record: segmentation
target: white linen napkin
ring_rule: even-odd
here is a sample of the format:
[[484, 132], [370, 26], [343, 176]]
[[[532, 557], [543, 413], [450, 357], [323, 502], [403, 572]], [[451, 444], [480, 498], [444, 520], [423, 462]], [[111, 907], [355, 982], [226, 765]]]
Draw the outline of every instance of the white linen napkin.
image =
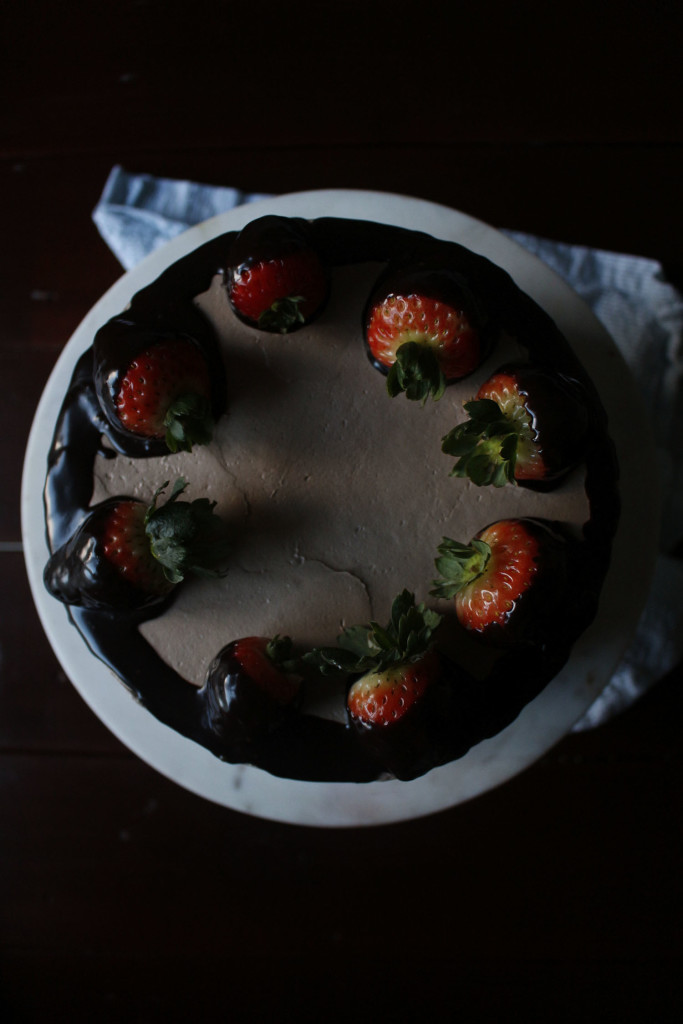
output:
[[[673, 555], [675, 546], [683, 539], [683, 403], [680, 386], [683, 379], [683, 297], [665, 280], [662, 268], [655, 260], [563, 244], [508, 230], [509, 236], [551, 266], [585, 301], [608, 330], [634, 374], [652, 421], [662, 469], [664, 492], [661, 550], [651, 592], [633, 641], [606, 688], [574, 728], [578, 730], [595, 726], [627, 707], [683, 658], [683, 562]], [[270, 197], [229, 188], [130, 173], [117, 165], [111, 172], [92, 216], [99, 232], [127, 271], [145, 256], [191, 226], [241, 204]]]

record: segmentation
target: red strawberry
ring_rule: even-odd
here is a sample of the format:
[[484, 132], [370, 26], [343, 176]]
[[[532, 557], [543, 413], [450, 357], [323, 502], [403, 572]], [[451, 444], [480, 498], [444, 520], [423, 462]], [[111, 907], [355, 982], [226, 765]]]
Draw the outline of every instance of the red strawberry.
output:
[[211, 439], [213, 423], [211, 408], [211, 381], [207, 362], [200, 348], [187, 338], [162, 338], [137, 353], [119, 374], [115, 398], [115, 411], [123, 429], [145, 438], [164, 439], [169, 451], [191, 450], [193, 445], [207, 443]]
[[223, 525], [213, 511], [215, 504], [206, 499], [197, 499], [191, 503], [177, 500], [185, 488], [185, 481], [178, 480], [166, 504], [157, 507], [157, 499], [168, 484], [159, 488], [149, 506], [138, 500], [125, 497], [110, 498], [95, 506], [69, 541], [54, 553], [46, 567], [45, 582], [51, 593], [65, 603], [94, 608], [140, 608], [164, 600], [189, 572], [205, 575], [217, 575], [213, 567], [225, 555], [226, 546]]
[[468, 546], [444, 537], [435, 566], [441, 575], [434, 583], [433, 596], [454, 599], [456, 614], [460, 624], [491, 644], [503, 644], [522, 641], [545, 641], [547, 633], [560, 627], [562, 604], [567, 595], [568, 540], [549, 523], [538, 519], [523, 518], [502, 520], [493, 523], [478, 533]]
[[439, 659], [435, 652], [431, 651], [424, 654], [416, 661], [403, 661], [385, 669], [367, 672], [352, 684], [347, 697], [347, 707], [352, 720], [365, 726], [390, 726], [398, 721], [423, 699], [426, 690], [440, 671]]
[[231, 250], [229, 264], [225, 272], [225, 282], [230, 302], [235, 313], [248, 324], [273, 333], [289, 333], [309, 323], [322, 309], [327, 299], [329, 287], [328, 273], [317, 253], [310, 243], [307, 234], [308, 227], [306, 221], [276, 217], [264, 217], [252, 222], [239, 235]]
[[251, 265], [244, 264], [232, 271], [229, 280], [229, 295], [233, 309], [243, 320], [264, 330], [275, 333], [288, 333], [310, 322], [320, 309], [327, 295], [327, 278], [318, 258], [312, 251], [300, 251], [275, 259], [260, 261]]
[[474, 298], [459, 277], [446, 273], [417, 269], [395, 273], [391, 270], [381, 278], [368, 304], [365, 315], [365, 340], [371, 358], [377, 367], [387, 373], [387, 387], [392, 397], [404, 391], [409, 399], [424, 401], [431, 395], [435, 400], [441, 397], [447, 384], [471, 374], [482, 362], [489, 350], [488, 333], [483, 330], [483, 321]]
[[291, 642], [289, 638], [276, 636], [273, 640], [262, 637], [247, 637], [232, 642], [221, 650], [209, 667], [204, 688], [210, 723], [214, 731], [227, 741], [230, 754], [234, 759], [243, 759], [250, 745], [264, 738], [280, 725], [298, 704], [301, 692], [301, 677], [293, 671], [294, 663], [289, 660], [291, 655]]
[[136, 500], [123, 499], [113, 502], [98, 525], [102, 554], [107, 563], [115, 568], [122, 579], [146, 595], [163, 596], [171, 591], [173, 584], [164, 571], [163, 565], [151, 555], [150, 540], [146, 532], [147, 510], [145, 504]]
[[500, 369], [482, 384], [474, 400], [464, 405], [469, 419], [456, 427], [443, 438], [442, 451], [459, 459], [452, 472], [455, 476], [470, 478], [475, 484], [501, 486], [509, 482], [546, 488], [555, 484], [580, 462], [586, 452], [589, 428], [589, 415], [586, 395], [578, 381], [553, 371], [529, 365], [508, 365]]
[[346, 673], [361, 676], [352, 683], [347, 696], [347, 710], [350, 723], [364, 747], [385, 769], [402, 778], [412, 777], [433, 755], [433, 745], [429, 737], [432, 712], [430, 695], [441, 684], [443, 669], [441, 658], [432, 646], [432, 637], [442, 617], [420, 605], [416, 606], [413, 594], [405, 591], [393, 602], [390, 621], [385, 629], [373, 621], [370, 625], [347, 628], [338, 639], [339, 647], [318, 649], [304, 656], [304, 662], [312, 665], [324, 674]]

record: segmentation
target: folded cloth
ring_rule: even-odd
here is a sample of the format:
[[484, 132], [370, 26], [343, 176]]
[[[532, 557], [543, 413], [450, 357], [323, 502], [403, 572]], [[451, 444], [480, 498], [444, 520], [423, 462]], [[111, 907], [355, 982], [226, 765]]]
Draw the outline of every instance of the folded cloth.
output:
[[[514, 231], [505, 233], [554, 269], [585, 301], [608, 330], [634, 374], [652, 423], [662, 470], [664, 493], [661, 549], [651, 592], [633, 641], [606, 688], [575, 726], [575, 731], [596, 726], [627, 707], [683, 658], [683, 562], [673, 556], [683, 521], [683, 403], [680, 398], [683, 375], [683, 297], [665, 279], [661, 265], [653, 260], [558, 243]], [[92, 216], [100, 233], [126, 270], [134, 267], [142, 258], [189, 227], [243, 203], [253, 202], [269, 196], [227, 188], [129, 173], [119, 166], [113, 168]]]
[[93, 218], [102, 236], [126, 270], [130, 270], [153, 251], [194, 225], [242, 204], [270, 197], [226, 187], [210, 187], [190, 182], [155, 178], [149, 175], [129, 174], [117, 165], [110, 173], [101, 198], [93, 213]]

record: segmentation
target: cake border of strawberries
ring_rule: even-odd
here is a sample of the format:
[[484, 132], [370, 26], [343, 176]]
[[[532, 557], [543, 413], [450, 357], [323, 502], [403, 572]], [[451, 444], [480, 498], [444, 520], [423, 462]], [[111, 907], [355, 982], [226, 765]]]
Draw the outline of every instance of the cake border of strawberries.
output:
[[[444, 209], [418, 200], [407, 200], [402, 197], [385, 196], [384, 194], [373, 194], [369, 196], [362, 194], [350, 193], [318, 193], [308, 194], [304, 193], [293, 197], [286, 197], [282, 200], [270, 201], [246, 208], [241, 211], [241, 215], [232, 214], [224, 215], [213, 222], [191, 231], [192, 239], [186, 237], [182, 244], [185, 248], [192, 249], [196, 247], [196, 243], [211, 234], [220, 233], [224, 230], [233, 230], [240, 225], [234, 223], [236, 219], [246, 222], [265, 212], [283, 213], [283, 204], [286, 208], [286, 215], [296, 215], [317, 216], [330, 214], [330, 203], [339, 202], [350, 204], [354, 212], [343, 211], [345, 215], [356, 217], [362, 216], [366, 219], [370, 219], [393, 223], [396, 222], [396, 215], [392, 213], [389, 217], [385, 215], [377, 215], [377, 202], [396, 209], [400, 207], [403, 215], [408, 207], [413, 207], [412, 211], [419, 216], [421, 230], [426, 230], [428, 234], [437, 232], [430, 232], [429, 227], [425, 227], [424, 213], [429, 210], [433, 217], [438, 217], [440, 225]], [[463, 221], [469, 230], [477, 236], [493, 237], [498, 238], [500, 237], [485, 225], [473, 221], [469, 218], [465, 218], [454, 211], [445, 211], [447, 216], [461, 222], [458, 226], [457, 231], [459, 236], [456, 240], [470, 247], [475, 248], [467, 238], [463, 238], [460, 233]], [[390, 797], [390, 791], [385, 788], [388, 784], [392, 790], [396, 788], [393, 783], [382, 782], [378, 784], [382, 786], [383, 800], [388, 799], [390, 806], [388, 820], [397, 820], [392, 816], [397, 813], [399, 817], [408, 816], [413, 816], [417, 813], [427, 813], [435, 808], [427, 802], [421, 801], [419, 810], [414, 809], [406, 813], [401, 810], [395, 811], [395, 797]], [[145, 263], [141, 269], [141, 273], [152, 277], [156, 277], [156, 270], [150, 267], [159, 261], [153, 258]], [[551, 295], [557, 291], [568, 291], [566, 287], [551, 279], [550, 286]], [[586, 319], [594, 330], [596, 325], [591, 323], [592, 317], [585, 309], [581, 303], [577, 308], [581, 309], [581, 318]], [[169, 252], [167, 246], [163, 258], [164, 264], [174, 262], [176, 257]], [[420, 780], [416, 780], [408, 784], [401, 783], [400, 786], [408, 785], [412, 790], [421, 789]], [[521, 258], [523, 263], [533, 263], [533, 258], [528, 258], [526, 253]], [[451, 766], [445, 766], [444, 768], [434, 770], [442, 775]], [[180, 248], [181, 244], [171, 243], [170, 248], [176, 250]], [[372, 205], [372, 216], [368, 216], [367, 203]], [[140, 285], [137, 283], [131, 288], [131, 292], [139, 290]], [[134, 271], [132, 276], [139, 281], [141, 274]], [[312, 209], [317, 203], [323, 205], [324, 209]], [[117, 285], [105, 298], [111, 297], [113, 292], [117, 291]], [[306, 209], [291, 209], [292, 202], [295, 208], [301, 205]], [[368, 793], [369, 802], [373, 804], [374, 800]], [[359, 203], [362, 208], [359, 212], [355, 205]], [[334, 786], [346, 786], [346, 784], [333, 783]], [[308, 789], [310, 785], [303, 782], [304, 788]], [[407, 224], [406, 226], [414, 228], [415, 224]], [[235, 769], [242, 775], [243, 771], [239, 769]], [[287, 780], [281, 780], [285, 784], [289, 784]], [[310, 800], [310, 791], [306, 797]], [[216, 222], [220, 220], [220, 228]], [[579, 301], [575, 299], [571, 300], [575, 303]], [[316, 783], [312, 785], [318, 786], [322, 784]], [[356, 816], [357, 812], [353, 812], [352, 816]], [[610, 370], [613, 372], [615, 363]], [[374, 789], [374, 784], [368, 784]], [[338, 211], [331, 211], [336, 215]], [[113, 300], [120, 304], [120, 300]], [[535, 273], [536, 268], [530, 272]], [[130, 281], [131, 275], [127, 275]], [[630, 379], [626, 375], [627, 382]], [[258, 809], [255, 813], [261, 813]], [[542, 273], [541, 276], [548, 276]], [[263, 816], [270, 816], [268, 813]], [[573, 292], [568, 293], [573, 296]], [[367, 788], [363, 785], [362, 789]]]

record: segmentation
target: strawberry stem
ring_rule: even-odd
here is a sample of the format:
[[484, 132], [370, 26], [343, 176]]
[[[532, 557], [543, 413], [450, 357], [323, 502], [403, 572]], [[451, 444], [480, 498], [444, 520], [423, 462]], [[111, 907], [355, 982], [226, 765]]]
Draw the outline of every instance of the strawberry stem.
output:
[[294, 327], [305, 323], [305, 318], [299, 306], [306, 300], [304, 296], [298, 295], [296, 296], [289, 296], [274, 302], [270, 308], [263, 311], [259, 316], [258, 325], [260, 329], [272, 332], [286, 334]]
[[161, 506], [157, 506], [158, 499], [168, 486], [168, 481], [157, 489], [145, 517], [145, 531], [149, 539], [151, 553], [161, 566], [167, 579], [174, 584], [181, 582], [189, 572], [204, 576], [214, 576], [223, 575], [213, 567], [225, 557], [228, 545], [223, 522], [213, 511], [216, 503], [204, 498], [189, 502], [177, 500], [186, 488], [186, 482], [182, 478], [177, 480], [167, 501]]
[[469, 478], [475, 485], [501, 487], [508, 483], [515, 483], [515, 471], [521, 434], [514, 421], [504, 414], [496, 402], [490, 399], [479, 399], [465, 403], [464, 407], [469, 419], [458, 425], [442, 438], [442, 451], [458, 459], [451, 472], [452, 476]]
[[213, 432], [213, 420], [210, 403], [206, 397], [193, 392], [177, 397], [168, 409], [164, 421], [166, 445], [173, 454], [179, 451], [191, 451], [194, 444], [201, 445], [209, 443]]
[[265, 654], [273, 666], [285, 672], [293, 671], [297, 664], [297, 660], [292, 658], [292, 641], [290, 637], [277, 634], [266, 643]]
[[303, 655], [303, 661], [324, 675], [355, 674], [384, 670], [398, 664], [417, 661], [424, 655], [431, 645], [432, 637], [443, 616], [426, 608], [424, 604], [416, 605], [414, 595], [405, 589], [392, 603], [390, 622], [384, 627], [373, 621], [366, 625], [348, 627], [338, 638], [339, 647], [317, 648]]
[[486, 542], [474, 540], [468, 545], [444, 537], [438, 548], [439, 556], [434, 562], [440, 577], [434, 580], [431, 595], [438, 598], [453, 599], [457, 593], [484, 573], [491, 557], [491, 548]]
[[439, 364], [437, 356], [431, 347], [418, 341], [410, 341], [400, 345], [396, 352], [396, 359], [389, 371], [387, 378], [387, 389], [392, 398], [404, 392], [408, 399], [425, 403], [430, 396], [435, 400], [441, 399], [446, 387], [446, 378]]

